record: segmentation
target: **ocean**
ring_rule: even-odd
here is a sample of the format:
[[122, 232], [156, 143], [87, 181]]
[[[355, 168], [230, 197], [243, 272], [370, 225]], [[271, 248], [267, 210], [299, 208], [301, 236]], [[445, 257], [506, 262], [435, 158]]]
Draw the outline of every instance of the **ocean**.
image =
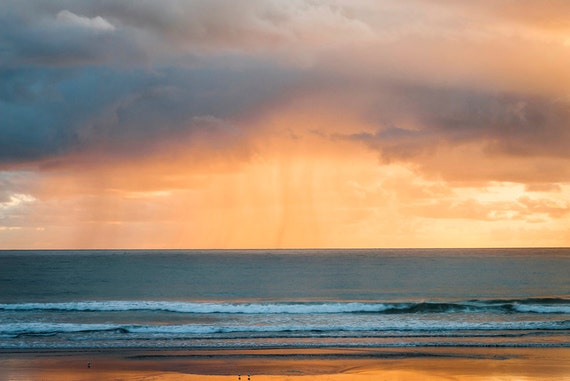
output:
[[0, 251], [0, 349], [105, 349], [120, 348], [143, 349], [275, 348], [458, 347], [570, 347], [570, 248], [545, 249], [424, 249], [292, 250], [206, 250]]

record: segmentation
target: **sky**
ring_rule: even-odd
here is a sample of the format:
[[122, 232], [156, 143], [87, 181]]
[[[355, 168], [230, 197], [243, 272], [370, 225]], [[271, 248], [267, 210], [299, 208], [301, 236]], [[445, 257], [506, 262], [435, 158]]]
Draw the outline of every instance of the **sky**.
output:
[[0, 5], [0, 249], [181, 248], [467, 247], [570, 246], [570, 2], [563, 0], [405, 0], [160, 0], [4, 0]]

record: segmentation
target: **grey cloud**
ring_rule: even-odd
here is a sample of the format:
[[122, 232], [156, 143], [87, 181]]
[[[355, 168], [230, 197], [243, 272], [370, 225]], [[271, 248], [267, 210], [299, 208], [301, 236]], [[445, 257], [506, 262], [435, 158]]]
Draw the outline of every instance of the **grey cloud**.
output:
[[[3, 67], [18, 67], [22, 65], [53, 66], [66, 66], [112, 64], [137, 65], [152, 58], [161, 61], [181, 54], [178, 50], [182, 42], [194, 43], [196, 39], [201, 39], [206, 43], [213, 42], [222, 31], [235, 40], [241, 35], [232, 27], [223, 28], [225, 20], [237, 20], [237, 7], [232, 19], [232, 12], [225, 7], [200, 1], [186, 2], [171, 1], [167, 4], [151, 1], [134, 2], [130, 1], [72, 1], [58, 0], [46, 2], [29, 0], [15, 1], [7, 0], [0, 11], [0, 62]], [[229, 12], [220, 22], [210, 21], [215, 14]], [[164, 52], [172, 52], [163, 58]]]
[[318, 48], [334, 41], [350, 39], [350, 35], [362, 36], [370, 32], [366, 23], [359, 19], [349, 16], [344, 8], [333, 3], [298, 0], [285, 1], [245, 0], [237, 2], [224, 0], [190, 0], [136, 1], [132, 0], [112, 1], [103, 0], [85, 1], [56, 0], [48, 2], [29, 0], [16, 1], [8, 0], [4, 12], [0, 14], [0, 38], [6, 46], [2, 54], [4, 61], [16, 65], [22, 61], [53, 65], [112, 62], [132, 64], [142, 60], [153, 62], [164, 62], [189, 54], [215, 54], [231, 52], [239, 52], [268, 57], [271, 53], [285, 47], [292, 54], [303, 47]]
[[67, 10], [62, 10], [56, 15], [56, 20], [73, 28], [91, 30], [96, 32], [103, 33], [114, 31], [116, 28], [114, 25], [100, 16], [90, 17], [83, 16], [75, 14]]
[[[282, 97], [288, 87], [295, 83], [298, 73], [255, 56], [221, 51], [211, 55], [191, 51], [177, 51], [178, 37], [184, 40], [194, 34], [205, 41], [217, 40], [217, 28], [224, 29], [231, 44], [234, 38], [244, 39], [243, 35], [248, 19], [263, 2], [251, 1], [241, 4], [216, 1], [171, 1], [169, 6], [153, 1], [134, 2], [128, 1], [6, 1], [0, 11], [0, 113], [3, 117], [0, 127], [0, 166], [43, 160], [89, 149], [100, 149], [109, 153], [128, 155], [159, 145], [161, 140], [193, 135], [195, 130], [212, 129], [212, 124], [196, 123], [197, 118], [209, 117], [234, 123]], [[157, 48], [169, 51], [164, 57], [152, 63], [146, 58]], [[235, 28], [225, 24], [229, 20], [233, 20]], [[220, 135], [225, 129], [218, 129]]]
[[[327, 25], [345, 25], [347, 30], [360, 30], [358, 6], [345, 6], [309, 1], [278, 2], [255, 0], [232, 2], [219, 0], [169, 1], [65, 1], [6, 0], [0, 13], [0, 112], [3, 117], [0, 128], [0, 165], [31, 162], [93, 148], [129, 155], [159, 143], [163, 138], [172, 139], [212, 128], [222, 135], [225, 130], [196, 120], [210, 117], [242, 129], [249, 127], [239, 120], [259, 114], [268, 103], [288, 102], [296, 95], [316, 94], [326, 98], [337, 93], [355, 116], [378, 128], [373, 132], [356, 132], [341, 137], [364, 143], [378, 151], [385, 160], [418, 162], [427, 155], [450, 146], [459, 146], [473, 143], [483, 145], [489, 155], [570, 159], [570, 104], [539, 96], [458, 87], [436, 87], [425, 82], [405, 83], [385, 67], [376, 68], [377, 76], [364, 71], [362, 78], [344, 60], [354, 60], [349, 51], [339, 63], [325, 53], [312, 67], [288, 69], [286, 63], [267, 57], [270, 53], [250, 53], [257, 48], [269, 48], [285, 39], [294, 50], [294, 42], [304, 38], [302, 23], [326, 34]], [[322, 20], [323, 24], [311, 24], [312, 20]]]
[[45, 4], [29, 1], [15, 2], [9, 1], [4, 10], [0, 15], [0, 66], [6, 68], [14, 68], [32, 65], [43, 67], [56, 66], [75, 66], [89, 64], [120, 63], [136, 62], [142, 60], [145, 55], [144, 50], [127, 32], [115, 29], [109, 21], [97, 15], [91, 16], [80, 13], [73, 13], [65, 8], [66, 2], [50, 2]]
[[0, 172], [0, 205], [9, 203], [9, 202], [14, 195], [24, 194], [33, 189], [34, 177], [31, 173], [23, 171], [12, 171], [10, 172]]
[[253, 24], [248, 26], [248, 22], [254, 21], [255, 11], [263, 2], [256, 0], [248, 0], [239, 2], [229, 2], [221, 0], [205, 1], [181, 1], [171, 0], [166, 2], [144, 1], [103, 1], [96, 4], [83, 4], [87, 8], [91, 7], [95, 10], [110, 18], [118, 20], [121, 25], [152, 33], [156, 37], [177, 45], [181, 43], [188, 44], [217, 44], [227, 45], [242, 41], [253, 34], [260, 32], [261, 26]]
[[[165, 140], [191, 136], [197, 130], [212, 128], [212, 124], [195, 123], [196, 118], [208, 116], [232, 123], [278, 99], [294, 77], [294, 73], [261, 65], [253, 65], [238, 71], [222, 67], [166, 68], [153, 70], [98, 67], [86, 66], [72, 70], [61, 68], [29, 68], [0, 70], [5, 86], [0, 96], [0, 112], [4, 117], [0, 131], [0, 162], [6, 165], [41, 160], [93, 148], [124, 156], [139, 154]], [[224, 130], [219, 128], [218, 133], [223, 134]]]
[[178, 48], [187, 47], [209, 51], [221, 49], [253, 51], [261, 48], [271, 50], [277, 45], [294, 43], [296, 47], [314, 43], [313, 34], [324, 34], [328, 41], [343, 39], [350, 33], [366, 34], [368, 26], [361, 20], [349, 15], [348, 8], [336, 2], [318, 2], [310, 0], [291, 0], [287, 1], [263, 0], [243, 0], [238, 2], [223, 0], [193, 0], [189, 1], [167, 0], [161, 2], [128, 0], [120, 2], [112, 1], [102, 1], [96, 4], [97, 11], [111, 19], [117, 19], [120, 24], [133, 28], [150, 32], [157, 38]]
[[350, 135], [348, 138], [365, 142], [381, 152], [385, 159], [408, 159], [428, 152], [434, 152], [443, 145], [459, 145], [473, 143], [483, 144], [490, 154], [499, 154], [513, 156], [570, 158], [570, 152], [567, 148], [570, 144], [570, 103], [541, 97], [516, 94], [497, 94], [465, 89], [397, 86], [384, 88], [381, 94], [374, 103], [374, 108], [366, 111], [366, 117], [370, 122], [379, 126], [377, 133], [359, 133]]
[[0, 171], [0, 229], [5, 228], [17, 228], [23, 225], [26, 214], [30, 212], [35, 205], [36, 199], [32, 195], [37, 187], [36, 178], [32, 173], [19, 171], [4, 172]]

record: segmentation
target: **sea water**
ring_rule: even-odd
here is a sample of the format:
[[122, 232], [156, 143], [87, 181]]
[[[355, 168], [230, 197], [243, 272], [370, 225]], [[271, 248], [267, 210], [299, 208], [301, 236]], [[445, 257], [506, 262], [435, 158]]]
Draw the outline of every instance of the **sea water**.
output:
[[552, 249], [529, 249], [267, 250], [200, 251], [196, 250], [109, 251], [0, 251], [0, 349], [180, 348], [283, 348], [344, 347], [570, 347], [570, 248]]

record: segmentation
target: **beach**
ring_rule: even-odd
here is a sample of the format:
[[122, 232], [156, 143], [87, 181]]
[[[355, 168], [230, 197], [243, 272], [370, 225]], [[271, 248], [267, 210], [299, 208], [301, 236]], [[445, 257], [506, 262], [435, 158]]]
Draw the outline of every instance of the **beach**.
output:
[[570, 349], [566, 348], [426, 348], [400, 349], [371, 348], [363, 349], [331, 348], [327, 349], [199, 350], [116, 350], [0, 351], [0, 379], [8, 381], [30, 380], [59, 381], [76, 380], [80, 381], [101, 380], [149, 381], [154, 380], [177, 381], [190, 381], [199, 380], [214, 381], [237, 380], [239, 374], [244, 381], [248, 379], [262, 381], [307, 380], [335, 381], [352, 380], [361, 381], [384, 380], [570, 380]]

